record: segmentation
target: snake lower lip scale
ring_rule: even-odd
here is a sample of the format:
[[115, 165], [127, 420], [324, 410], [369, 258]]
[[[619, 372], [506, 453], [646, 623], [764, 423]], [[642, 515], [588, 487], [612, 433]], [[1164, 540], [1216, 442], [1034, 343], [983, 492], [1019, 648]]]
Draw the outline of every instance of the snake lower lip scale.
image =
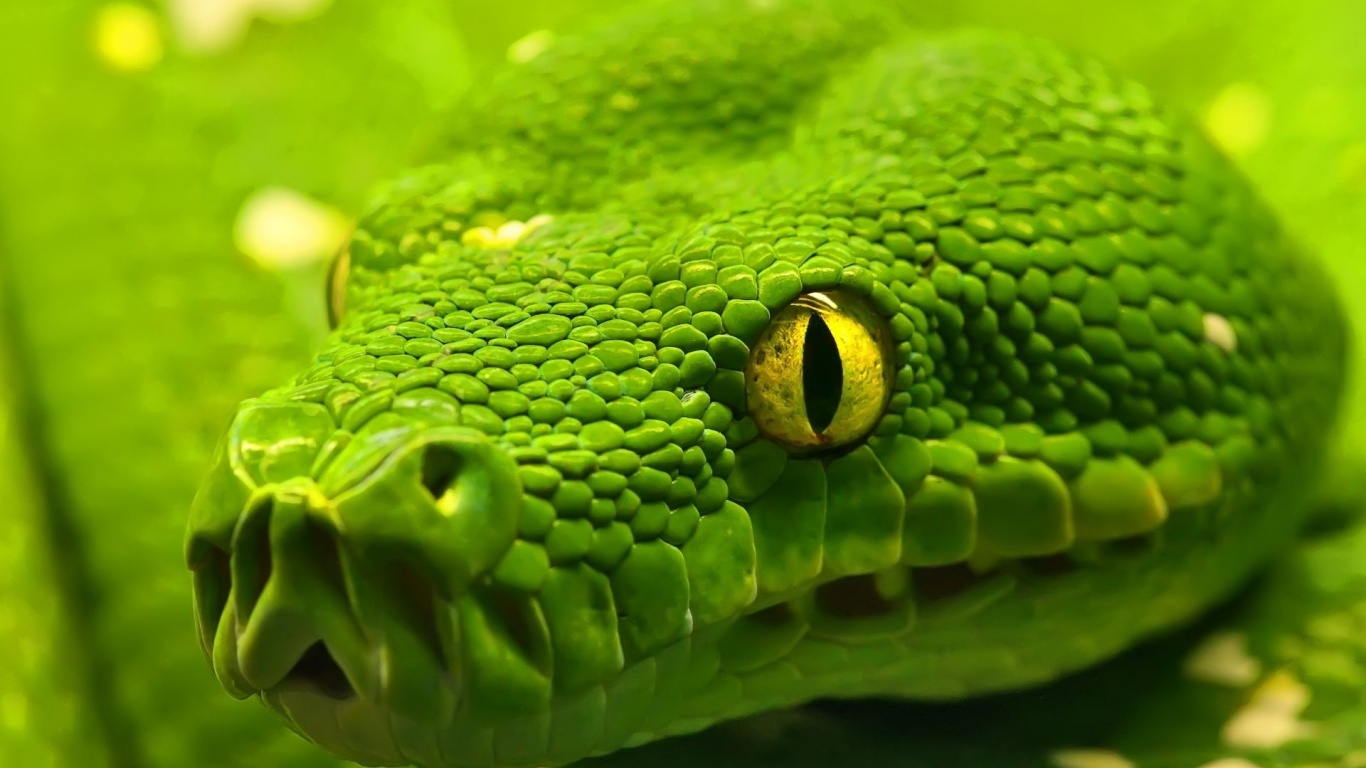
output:
[[954, 698], [1033, 685], [1100, 661], [1199, 612], [1234, 587], [1292, 534], [1333, 420], [1342, 378], [1345, 326], [1325, 273], [1303, 256], [1245, 182], [1184, 118], [1100, 64], [1003, 32], [913, 32], [858, 4], [798, 0], [775, 4], [700, 2], [628, 16], [509, 68], [465, 110], [442, 163], [412, 173], [373, 206], [329, 276], [334, 332], [305, 372], [240, 408], [194, 503], [186, 541], [202, 644], [220, 680], [236, 697], [260, 697], [319, 747], [362, 764], [462, 768], [557, 765], [818, 697]]

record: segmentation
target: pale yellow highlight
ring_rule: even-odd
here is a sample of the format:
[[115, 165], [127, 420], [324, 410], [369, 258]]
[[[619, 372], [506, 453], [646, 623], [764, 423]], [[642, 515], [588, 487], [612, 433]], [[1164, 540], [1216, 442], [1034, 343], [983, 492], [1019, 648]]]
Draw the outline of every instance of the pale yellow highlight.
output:
[[1134, 768], [1135, 763], [1119, 753], [1110, 750], [1092, 749], [1065, 749], [1055, 751], [1049, 755], [1049, 762], [1056, 768]]
[[523, 64], [534, 60], [554, 45], [556, 38], [554, 32], [547, 30], [537, 30], [526, 35], [511, 44], [507, 50], [507, 58], [509, 62], [516, 64]]
[[553, 217], [542, 214], [523, 222], [513, 220], [500, 223], [473, 227], [465, 231], [460, 238], [463, 245], [494, 249], [512, 247], [533, 231], [551, 222]]
[[167, 0], [168, 10], [176, 40], [186, 50], [199, 54], [219, 53], [234, 47], [243, 39], [253, 18], [262, 18], [279, 23], [299, 22], [316, 17], [331, 6], [333, 0]]
[[1249, 701], [1224, 725], [1221, 736], [1228, 746], [1243, 749], [1273, 749], [1291, 741], [1311, 736], [1315, 730], [1312, 724], [1301, 721], [1299, 717], [1308, 705], [1310, 698], [1310, 690], [1290, 672], [1282, 670], [1272, 674], [1256, 690]]
[[1245, 633], [1229, 631], [1215, 633], [1206, 638], [1186, 659], [1183, 668], [1184, 675], [1193, 680], [1233, 688], [1244, 688], [1254, 683], [1262, 674], [1262, 663], [1248, 652], [1248, 639]]
[[291, 189], [277, 187], [259, 190], [245, 201], [234, 225], [234, 239], [239, 249], [257, 262], [269, 268], [279, 270], [296, 268], [319, 262], [335, 254], [345, 242], [351, 227], [349, 220], [338, 211]]
[[1261, 768], [1259, 765], [1241, 757], [1228, 757], [1215, 760], [1201, 765], [1199, 768]]
[[1207, 340], [1227, 353], [1234, 353], [1237, 348], [1237, 335], [1235, 330], [1226, 318], [1218, 314], [1208, 313], [1203, 316], [1203, 326], [1204, 334]]
[[1269, 97], [1259, 88], [1249, 83], [1234, 83], [1226, 87], [1214, 98], [1205, 111], [1204, 125], [1213, 140], [1228, 153], [1237, 156], [1244, 155], [1258, 147], [1268, 135], [1272, 118], [1272, 107]]
[[107, 5], [98, 12], [94, 28], [94, 47], [100, 59], [111, 68], [126, 72], [140, 72], [152, 69], [163, 59], [165, 50], [160, 21], [152, 11], [141, 5], [121, 2]]

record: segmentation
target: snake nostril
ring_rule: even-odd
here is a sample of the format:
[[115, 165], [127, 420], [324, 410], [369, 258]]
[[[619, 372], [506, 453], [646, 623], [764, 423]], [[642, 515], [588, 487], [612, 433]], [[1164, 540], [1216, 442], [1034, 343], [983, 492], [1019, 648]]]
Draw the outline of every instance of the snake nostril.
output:
[[422, 457], [421, 472], [422, 484], [439, 508], [451, 492], [460, 470], [461, 460], [458, 454], [450, 447], [439, 444], [432, 444], [425, 447]]
[[335, 700], [345, 700], [355, 696], [355, 691], [339, 665], [321, 641], [310, 646], [286, 676], [285, 681], [305, 682], [310, 684], [323, 694]]

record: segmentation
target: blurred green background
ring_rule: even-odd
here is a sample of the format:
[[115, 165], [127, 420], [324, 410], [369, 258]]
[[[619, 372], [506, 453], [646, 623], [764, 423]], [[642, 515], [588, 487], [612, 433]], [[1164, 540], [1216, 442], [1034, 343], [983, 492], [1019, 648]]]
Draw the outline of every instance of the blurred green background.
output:
[[[0, 517], [0, 766], [151, 766], [252, 765], [261, 768], [330, 764], [265, 716], [219, 692], [194, 640], [179, 545], [185, 510], [212, 445], [235, 402], [292, 374], [324, 331], [321, 271], [376, 186], [427, 155], [440, 124], [461, 119], [461, 95], [485, 85], [494, 67], [533, 57], [574, 26], [629, 3], [600, 0], [172, 0], [141, 2], [7, 0], [0, 4], [0, 272], [6, 365], [0, 367], [0, 490], [11, 506]], [[1240, 750], [1264, 765], [1366, 765], [1366, 709], [1359, 700], [1366, 669], [1363, 537], [1349, 532], [1306, 547], [1282, 564], [1265, 586], [1195, 629], [1055, 689], [960, 707], [847, 706], [769, 716], [686, 742], [671, 742], [613, 758], [611, 765], [1056, 765], [1103, 768], [1143, 765], [1197, 766]], [[976, 24], [1041, 34], [1100, 57], [1198, 116], [1299, 235], [1330, 263], [1358, 328], [1366, 324], [1366, 201], [1366, 4], [1349, 0], [1157, 0], [1130, 4], [972, 0], [950, 3], [902, 2], [926, 28]], [[1306, 705], [1277, 677], [1282, 707], [1326, 723], [1313, 740], [1289, 747], [1230, 744], [1220, 729], [1253, 695], [1248, 685], [1199, 685], [1181, 674], [1181, 661], [1207, 633], [1231, 627], [1249, 638], [1265, 673], [1279, 666], [1309, 691]], [[1358, 387], [1344, 416], [1343, 445], [1349, 452], [1366, 433], [1366, 400]], [[1356, 377], [1366, 382], [1366, 356], [1357, 356]], [[1056, 750], [1104, 746], [1101, 753]]]

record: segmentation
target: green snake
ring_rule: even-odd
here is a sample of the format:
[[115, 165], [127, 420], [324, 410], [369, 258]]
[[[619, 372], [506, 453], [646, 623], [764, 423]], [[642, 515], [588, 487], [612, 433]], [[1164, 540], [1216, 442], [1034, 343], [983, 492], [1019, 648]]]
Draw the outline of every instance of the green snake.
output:
[[1300, 253], [1236, 172], [1184, 119], [1100, 65], [1033, 41], [993, 33], [901, 34], [876, 12], [802, 2], [652, 11], [599, 29], [493, 79], [450, 132], [450, 159], [399, 181], [365, 216], [329, 278], [334, 330], [309, 368], [240, 408], [193, 505], [187, 540], [201, 641], [221, 683], [238, 698], [258, 695], [310, 740], [361, 764], [484, 767], [559, 764], [821, 697], [954, 698], [1030, 685], [1091, 665], [1222, 598], [1294, 532], [1336, 411], [1345, 347], [1342, 318], [1326, 276]]
[[[559, 764], [817, 698], [953, 699], [1034, 685], [1102, 661], [1222, 599], [1296, 534], [1335, 417], [1346, 340], [1332, 285], [1192, 123], [1100, 65], [1036, 41], [995, 33], [914, 33], [876, 10], [808, 1], [704, 4], [625, 17], [507, 70], [453, 117], [447, 160], [395, 183], [363, 220], [326, 286], [336, 327], [305, 371], [239, 409], [192, 506], [187, 543], [200, 641], [221, 684], [236, 697], [258, 696], [324, 750], [365, 764], [481, 767]], [[142, 745], [157, 759], [175, 760], [170, 738]], [[247, 725], [224, 748], [249, 750]], [[181, 362], [209, 365], [226, 345]]]

